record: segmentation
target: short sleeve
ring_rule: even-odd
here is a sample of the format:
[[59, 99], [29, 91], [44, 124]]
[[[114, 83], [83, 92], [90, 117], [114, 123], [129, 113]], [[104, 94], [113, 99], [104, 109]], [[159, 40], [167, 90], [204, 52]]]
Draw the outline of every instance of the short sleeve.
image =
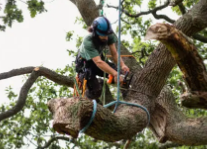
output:
[[90, 35], [88, 38], [84, 39], [84, 40], [81, 46], [81, 50], [80, 52], [81, 56], [87, 60], [90, 60], [95, 57], [100, 55], [98, 51], [95, 47], [94, 44], [93, 45], [91, 38], [90, 40]]
[[110, 45], [117, 42], [117, 39], [114, 33], [108, 36], [108, 45]]

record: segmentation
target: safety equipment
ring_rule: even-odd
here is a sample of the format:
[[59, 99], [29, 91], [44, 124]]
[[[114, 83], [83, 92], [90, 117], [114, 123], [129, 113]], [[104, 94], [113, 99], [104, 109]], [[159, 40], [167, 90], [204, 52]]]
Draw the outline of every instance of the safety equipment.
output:
[[99, 17], [95, 19], [92, 24], [94, 34], [96, 34], [100, 36], [107, 36], [113, 33], [113, 31], [111, 27], [110, 23], [108, 19], [104, 17]]

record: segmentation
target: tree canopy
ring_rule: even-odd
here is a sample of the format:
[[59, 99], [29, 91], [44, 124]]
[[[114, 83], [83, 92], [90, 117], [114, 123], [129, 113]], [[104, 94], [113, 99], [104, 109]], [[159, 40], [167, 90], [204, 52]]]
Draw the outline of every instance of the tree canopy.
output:
[[[38, 149], [49, 148], [53, 149], [70, 148], [144, 148], [148, 149], [153, 148], [207, 148], [207, 91], [206, 93], [207, 85], [206, 65], [205, 63], [207, 47], [207, 0], [162, 0], [158, 1], [154, 0], [145, 1], [139, 0], [122, 0], [122, 13], [121, 17], [122, 25], [122, 38], [121, 54], [126, 55], [132, 55], [135, 57], [125, 57], [123, 59], [134, 75], [131, 83], [131, 90], [128, 90], [127, 96], [123, 98], [124, 101], [139, 104], [147, 108], [151, 117], [149, 126], [146, 128], [148, 120], [146, 114], [143, 110], [136, 107], [121, 104], [113, 115], [111, 108], [105, 108], [99, 103], [97, 107], [97, 112], [93, 122], [83, 135], [78, 133], [89, 121], [93, 108], [93, 103], [83, 98], [73, 98], [74, 75], [73, 64], [66, 64], [65, 69], [60, 69], [52, 70], [43, 66], [26, 66], [23, 68], [15, 68], [8, 72], [4, 72], [0, 73], [0, 80], [7, 79], [15, 76], [24, 75], [24, 82], [18, 94], [14, 92], [12, 86], [6, 88], [6, 93], [10, 103], [7, 105], [1, 105], [0, 122], [1, 127], [0, 132], [0, 148], [22, 148], [32, 144], [33, 147]], [[99, 9], [118, 9], [116, 5], [111, 5], [109, 0], [105, 1], [104, 8], [98, 1], [90, 0], [69, 0], [68, 3], [73, 3], [77, 8], [82, 16], [76, 20], [82, 24], [85, 30], [99, 14]], [[0, 6], [5, 15], [0, 17], [3, 22], [0, 26], [1, 30], [6, 32], [6, 27], [11, 27], [18, 22], [24, 22], [24, 17], [15, 0], [6, 0], [6, 4], [4, 8]], [[28, 7], [31, 17], [35, 17], [38, 13], [47, 13], [44, 1], [32, 0], [27, 1], [23, 1]], [[116, 100], [115, 87], [106, 85], [106, 103]], [[66, 39], [69, 43], [75, 31], [68, 31], [66, 35]], [[74, 57], [77, 52], [73, 49], [68, 50], [69, 56]], [[78, 47], [82, 41], [82, 37], [78, 37], [76, 46]], [[168, 14], [162, 14], [164, 9], [173, 10]], [[171, 18], [171, 13], [178, 15], [180, 19]], [[146, 19], [145, 16], [150, 16], [151, 19]], [[50, 125], [52, 120], [53, 129]], [[111, 16], [106, 13], [105, 16]]]

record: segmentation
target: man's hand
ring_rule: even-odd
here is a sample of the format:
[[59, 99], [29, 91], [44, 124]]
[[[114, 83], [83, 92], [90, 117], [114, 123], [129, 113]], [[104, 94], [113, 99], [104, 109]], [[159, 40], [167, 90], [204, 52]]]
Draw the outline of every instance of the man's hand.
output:
[[[113, 74], [114, 78], [114, 82], [117, 83], [117, 81], [118, 77], [117, 79], [118, 76], [117, 72], [114, 76]], [[124, 79], [120, 74], [119, 81], [120, 79], [120, 83], [122, 83]]]
[[125, 64], [121, 66], [121, 70], [125, 73], [130, 71], [130, 70]]

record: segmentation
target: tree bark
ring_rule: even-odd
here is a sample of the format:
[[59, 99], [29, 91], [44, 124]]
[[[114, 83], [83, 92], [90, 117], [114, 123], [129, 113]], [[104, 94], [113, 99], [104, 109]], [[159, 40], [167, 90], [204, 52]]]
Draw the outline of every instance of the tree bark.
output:
[[[157, 99], [156, 100], [155, 110], [153, 115], [151, 115], [151, 124], [150, 128], [159, 139], [160, 141], [164, 142], [167, 140], [171, 141], [175, 143], [192, 146], [199, 145], [206, 145], [207, 143], [207, 132], [206, 134], [207, 126], [207, 117], [194, 118], [185, 116], [180, 109], [176, 105], [174, 96], [168, 88], [164, 87], [161, 93]], [[160, 127], [160, 125], [162, 126], [164, 127]]]
[[202, 108], [207, 109], [207, 92], [206, 94], [207, 88], [207, 74], [205, 66], [202, 59], [198, 53], [196, 48], [188, 37], [171, 25], [158, 23], [156, 24], [151, 26], [148, 30], [146, 36], [147, 39], [156, 39], [162, 42], [167, 48], [178, 65], [184, 76], [184, 78], [189, 88], [189, 92], [194, 92], [193, 94], [189, 94], [189, 93], [181, 96], [182, 98], [182, 102], [185, 106], [193, 108]]
[[[120, 106], [122, 110], [117, 111], [114, 115], [111, 111], [105, 108], [98, 104], [96, 114], [94, 119], [91, 125], [85, 132], [87, 135], [91, 136], [96, 139], [103, 140], [108, 142], [112, 142], [117, 141], [123, 139], [128, 139], [135, 135], [144, 128], [146, 127], [147, 123], [147, 117], [145, 113], [142, 109], [136, 107], [128, 106]], [[87, 125], [90, 118], [92, 114], [93, 109], [93, 105], [92, 101], [83, 99], [75, 98], [62, 98], [60, 99], [54, 99], [49, 101], [48, 106], [54, 117], [53, 123], [53, 127], [57, 132], [65, 134], [69, 134], [75, 138], [78, 137], [79, 131]]]

